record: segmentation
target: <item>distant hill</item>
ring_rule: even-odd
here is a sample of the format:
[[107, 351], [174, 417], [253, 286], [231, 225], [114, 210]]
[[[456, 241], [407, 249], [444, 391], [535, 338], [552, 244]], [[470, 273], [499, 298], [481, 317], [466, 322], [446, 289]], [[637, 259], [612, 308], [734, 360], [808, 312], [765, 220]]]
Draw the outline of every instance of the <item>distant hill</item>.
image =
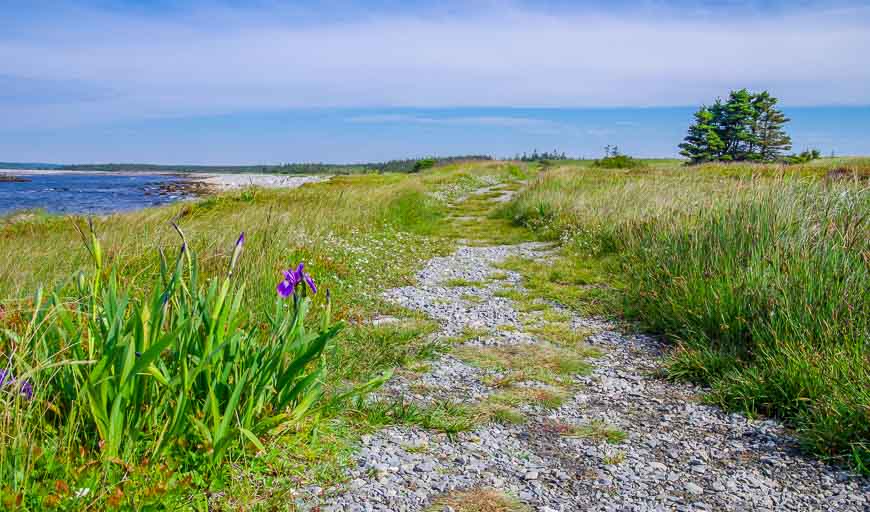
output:
[[[163, 165], [128, 163], [82, 164], [69, 165], [37, 163], [0, 163], [0, 168], [13, 169], [48, 169], [86, 171], [125, 172], [214, 173], [263, 173], [286, 174], [350, 174], [370, 172], [413, 172], [425, 167], [466, 160], [491, 160], [492, 157], [485, 155], [464, 155], [445, 157], [431, 157], [420, 159], [390, 160], [392, 161], [357, 164], [295, 163], [276, 165], [257, 165], [235, 166], [209, 165]], [[427, 164], [421, 168], [420, 161]]]

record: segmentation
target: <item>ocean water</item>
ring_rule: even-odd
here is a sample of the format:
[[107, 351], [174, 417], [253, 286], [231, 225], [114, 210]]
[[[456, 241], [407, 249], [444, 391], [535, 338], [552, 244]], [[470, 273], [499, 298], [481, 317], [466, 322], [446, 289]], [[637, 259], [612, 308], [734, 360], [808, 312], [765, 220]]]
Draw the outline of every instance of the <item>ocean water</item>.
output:
[[184, 193], [178, 192], [166, 193], [162, 190], [161, 185], [180, 182], [179, 178], [162, 175], [117, 175], [74, 173], [58, 173], [34, 175], [19, 174], [12, 170], [0, 170], [0, 174], [18, 176], [30, 181], [24, 182], [0, 182], [0, 215], [22, 210], [41, 209], [54, 213], [87, 213], [100, 214], [138, 209], [150, 206], [165, 204], [187, 197]]

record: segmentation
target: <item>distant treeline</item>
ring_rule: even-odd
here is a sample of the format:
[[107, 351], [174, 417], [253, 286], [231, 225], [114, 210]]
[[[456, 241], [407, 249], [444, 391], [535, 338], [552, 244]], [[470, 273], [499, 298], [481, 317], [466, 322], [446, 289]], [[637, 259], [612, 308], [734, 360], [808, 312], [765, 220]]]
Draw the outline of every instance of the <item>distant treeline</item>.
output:
[[551, 152], [543, 151], [545, 152], [539, 153], [536, 148], [532, 153], [523, 153], [522, 155], [518, 154], [513, 158], [516, 160], [526, 162], [533, 162], [549, 160], [565, 160], [569, 159], [564, 152], [559, 152], [555, 149]]
[[37, 170], [56, 169], [60, 167], [60, 165], [56, 164], [24, 162], [0, 162], [0, 169], [6, 169], [11, 170], [16, 169]]
[[415, 172], [429, 167], [461, 161], [493, 160], [489, 155], [462, 155], [445, 157], [431, 157], [416, 159], [393, 160], [385, 162], [355, 164], [291, 163], [276, 165], [225, 166], [219, 165], [166, 165], [123, 163], [66, 165], [44, 164], [0, 163], [0, 168], [12, 169], [16, 168], [119, 172], [204, 173], [265, 173], [288, 174], [350, 174], [372, 172]]

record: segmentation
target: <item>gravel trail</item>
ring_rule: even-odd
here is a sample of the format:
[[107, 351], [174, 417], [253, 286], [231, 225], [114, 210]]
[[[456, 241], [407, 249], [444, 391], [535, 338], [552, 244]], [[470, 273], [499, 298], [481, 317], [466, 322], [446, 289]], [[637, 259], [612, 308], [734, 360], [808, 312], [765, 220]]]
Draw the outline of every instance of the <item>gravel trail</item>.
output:
[[[571, 315], [571, 326], [594, 333], [586, 341], [603, 354], [591, 361], [592, 373], [575, 377], [570, 398], [554, 410], [527, 404], [521, 408], [528, 421], [515, 425], [488, 423], [474, 430], [450, 436], [414, 427], [392, 427], [364, 437], [354, 467], [348, 468], [350, 482], [323, 495], [320, 511], [425, 511], [437, 497], [456, 489], [495, 488], [518, 498], [533, 511], [599, 510], [604, 511], [717, 510], [870, 511], [870, 480], [801, 455], [788, 431], [773, 420], [751, 420], [702, 403], [702, 389], [690, 385], [668, 382], [655, 377], [663, 347], [654, 337], [623, 333], [607, 322]], [[517, 255], [546, 261], [553, 254], [544, 244], [531, 243], [511, 246], [462, 247], [451, 256], [432, 259], [419, 274], [417, 285], [388, 291], [387, 297], [402, 306], [425, 313], [442, 324], [441, 337], [455, 336], [469, 328], [488, 333], [468, 344], [499, 345], [542, 343], [526, 331], [513, 301], [493, 294], [499, 289], [522, 286], [520, 275], [494, 267], [507, 257]], [[496, 392], [490, 384], [492, 371], [471, 366], [446, 353], [431, 364], [424, 375], [400, 372], [378, 393], [424, 404], [436, 399], [475, 404]], [[612, 444], [589, 437], [565, 436], [566, 427], [596, 424], [608, 424], [627, 434], [623, 442]], [[445, 284], [459, 278], [476, 286], [450, 287]], [[498, 272], [505, 279], [489, 279]]]

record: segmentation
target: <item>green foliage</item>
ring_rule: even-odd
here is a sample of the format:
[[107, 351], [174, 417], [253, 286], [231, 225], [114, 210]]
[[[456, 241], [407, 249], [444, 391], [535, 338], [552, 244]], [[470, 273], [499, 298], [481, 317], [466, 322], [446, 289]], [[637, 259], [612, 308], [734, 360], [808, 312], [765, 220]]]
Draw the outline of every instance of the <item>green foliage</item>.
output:
[[386, 218], [404, 230], [419, 234], [431, 234], [438, 226], [438, 222], [444, 217], [444, 213], [436, 200], [420, 189], [405, 191], [391, 200], [385, 213]]
[[605, 169], [633, 169], [645, 166], [643, 162], [626, 155], [617, 154], [595, 160], [592, 165], [595, 167]]
[[791, 148], [791, 138], [784, 132], [783, 127], [789, 120], [776, 107], [777, 100], [766, 91], [759, 93], [752, 93], [745, 89], [731, 91], [726, 102], [717, 99], [711, 107], [703, 106], [694, 114], [694, 121], [689, 127], [687, 136], [679, 146], [682, 154], [693, 164], [715, 161], [777, 161], [783, 152]]
[[561, 161], [567, 160], [569, 159], [564, 152], [559, 152], [555, 149], [551, 152], [538, 153], [536, 148], [532, 153], [528, 154], [524, 152], [522, 155], [517, 154], [514, 158], [514, 160], [525, 162]]
[[751, 96], [751, 118], [749, 147], [746, 154], [748, 159], [764, 161], [774, 161], [780, 158], [783, 151], [791, 150], [791, 138], [784, 132], [783, 127], [789, 120], [783, 113], [776, 108], [777, 99], [771, 96], [766, 90], [762, 92]]
[[803, 164], [808, 163], [814, 160], [821, 158], [821, 154], [819, 150], [815, 149], [810, 150], [806, 150], [798, 154], [794, 155], [789, 155], [784, 157], [783, 161], [788, 164]]
[[[68, 303], [54, 294], [37, 293], [31, 320], [17, 329], [4, 332], [8, 342], [0, 346], [0, 358], [10, 363], [6, 370], [33, 384], [34, 398], [27, 401], [16, 393], [0, 392], [0, 401], [15, 420], [0, 425], [4, 437], [15, 441], [0, 445], [0, 464], [13, 492], [26, 490], [41, 477], [31, 458], [31, 442], [50, 445], [68, 443], [99, 454], [102, 464], [133, 462], [145, 458], [160, 460], [179, 457], [217, 470], [225, 455], [249, 444], [264, 452], [262, 437], [297, 427], [319, 410], [323, 377], [323, 350], [343, 326], [330, 323], [328, 306], [317, 329], [309, 330], [304, 323], [311, 299], [295, 293], [290, 304], [277, 300], [265, 326], [245, 323], [240, 310], [244, 288], [233, 275], [243, 247], [243, 238], [236, 243], [224, 278], [200, 283], [197, 258], [185, 241], [173, 264], [160, 260], [160, 277], [149, 298], [139, 301], [119, 287], [115, 269], [105, 269], [102, 247], [92, 229], [84, 238], [94, 262], [93, 278], [77, 274], [78, 299]], [[369, 390], [383, 382], [382, 376], [331, 400], [341, 400]], [[35, 439], [22, 436], [25, 431], [43, 433]], [[40, 417], [32, 413], [45, 408], [48, 413]]]
[[[710, 400], [728, 408], [779, 417], [795, 427], [806, 449], [823, 457], [852, 462], [857, 469], [867, 468], [870, 461], [870, 365], [867, 360], [870, 325], [870, 270], [867, 265], [870, 195], [858, 180], [822, 181], [832, 165], [863, 169], [864, 161], [850, 160], [787, 166], [753, 164], [707, 165], [686, 172], [677, 168], [633, 174], [579, 173], [570, 168], [549, 171], [505, 210], [515, 220], [565, 242], [567, 253], [580, 261], [612, 259], [608, 268], [622, 275], [621, 286], [602, 289], [626, 316], [642, 321], [648, 329], [666, 334], [679, 343], [669, 364], [669, 375], [712, 385]], [[581, 307], [585, 304], [562, 300], [563, 304]]]
[[[291, 190], [254, 189], [220, 194], [197, 202], [187, 202], [92, 219], [98, 231], [102, 268], [94, 307], [81, 291], [93, 288], [92, 279], [80, 285], [76, 277], [94, 258], [80, 243], [72, 224], [81, 218], [28, 212], [0, 219], [0, 260], [16, 263], [0, 266], [0, 370], [13, 351], [16, 378], [31, 379], [37, 385], [33, 402], [15, 393], [0, 392], [0, 410], [15, 412], [0, 416], [0, 509], [20, 502], [25, 509], [39, 510], [55, 505], [62, 509], [163, 506], [170, 509], [282, 508], [292, 491], [310, 483], [324, 487], [335, 483], [357, 435], [374, 425], [358, 421], [346, 393], [363, 394], [393, 367], [414, 365], [445, 349], [443, 341], [426, 337], [435, 327], [384, 301], [381, 290], [406, 284], [427, 258], [453, 250], [452, 242], [439, 237], [448, 211], [447, 198], [465, 195], [482, 186], [513, 182], [527, 171], [524, 165], [463, 161], [414, 174], [373, 174], [346, 176]], [[128, 442], [121, 438], [118, 457], [105, 459], [100, 448], [100, 438], [86, 396], [72, 402], [48, 400], [46, 393], [55, 389], [50, 380], [71, 374], [63, 365], [76, 365], [75, 346], [51, 340], [77, 338], [79, 329], [94, 322], [77, 314], [111, 307], [103, 299], [111, 284], [117, 298], [126, 298], [127, 322], [122, 323], [120, 346], [138, 337], [130, 328], [174, 273], [174, 260], [162, 266], [153, 249], [177, 247], [176, 237], [166, 224], [172, 219], [184, 227], [200, 287], [192, 288], [186, 256], [183, 274], [169, 307], [182, 303], [190, 313], [212, 311], [211, 283], [217, 283], [219, 297], [236, 232], [247, 231], [243, 264], [235, 267], [225, 302], [240, 305], [228, 318], [239, 329], [222, 334], [228, 351], [239, 338], [241, 351], [271, 346], [276, 303], [275, 279], [290, 262], [306, 261], [319, 284], [328, 286], [336, 303], [335, 316], [350, 322], [305, 369], [304, 376], [319, 372], [316, 386], [323, 394], [298, 423], [287, 421], [263, 433], [251, 431], [266, 451], [237, 429], [245, 414], [237, 405], [220, 463], [202, 430], [193, 421], [174, 442], [164, 441], [160, 457], [152, 457], [156, 441], [152, 430], [144, 430]], [[165, 392], [140, 409], [117, 414], [124, 424], [149, 426], [152, 417], [177, 408], [176, 396]], [[194, 417], [213, 433], [214, 417], [225, 417], [227, 391], [246, 370], [230, 372], [202, 417]], [[452, 407], [433, 410], [426, 423], [454, 431], [477, 421], [478, 411], [454, 422]], [[55, 344], [39, 352], [23, 337], [37, 308], [44, 321], [35, 325], [56, 332], [42, 339]], [[320, 330], [319, 316], [327, 311], [323, 293], [308, 297], [306, 336]], [[170, 346], [154, 365], [169, 377], [176, 353]], [[177, 331], [184, 340], [200, 340], [209, 333], [167, 324], [162, 328]], [[147, 372], [132, 376], [154, 398], [152, 386], [168, 389]], [[26, 294], [43, 283], [52, 283], [37, 305]], [[402, 321], [375, 326], [364, 320], [387, 314]], [[75, 318], [72, 330], [60, 322], [55, 305]], [[59, 366], [45, 367], [37, 353], [50, 354]], [[253, 423], [280, 413], [266, 404], [263, 416]], [[238, 400], [247, 410], [246, 391], [242, 391]], [[110, 417], [113, 400], [106, 399], [106, 415]], [[86, 498], [74, 498], [79, 489], [89, 493]], [[211, 414], [211, 403], [217, 403], [218, 415]], [[192, 321], [204, 326], [205, 315]], [[107, 389], [118, 389], [111, 378]], [[81, 369], [90, 373], [93, 363]]]
[[416, 161], [413, 166], [413, 172], [417, 172], [434, 167], [437, 162], [436, 158], [427, 158]]
[[713, 112], [706, 106], [702, 106], [694, 115], [695, 121], [689, 128], [689, 132], [683, 143], [678, 146], [682, 149], [680, 153], [694, 163], [715, 161], [725, 148], [725, 144], [719, 136], [714, 125], [715, 120]]

